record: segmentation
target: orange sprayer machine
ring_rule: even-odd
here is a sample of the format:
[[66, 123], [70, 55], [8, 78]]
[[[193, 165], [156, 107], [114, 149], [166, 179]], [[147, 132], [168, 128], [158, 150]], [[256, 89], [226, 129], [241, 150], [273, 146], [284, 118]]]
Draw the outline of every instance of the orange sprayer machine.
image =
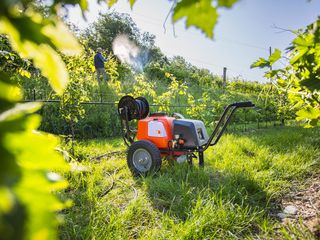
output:
[[[208, 147], [216, 144], [224, 132], [235, 110], [239, 108], [255, 107], [252, 102], [238, 102], [228, 105], [225, 109], [212, 134], [209, 137], [203, 122], [199, 120], [188, 119], [184, 119], [182, 115], [176, 113], [169, 117], [166, 113], [160, 112], [149, 114], [149, 105], [147, 100], [142, 97], [134, 98], [130, 96], [123, 96], [118, 103], [118, 111], [121, 121], [124, 141], [128, 145], [127, 162], [128, 166], [134, 175], [147, 175], [148, 173], [158, 171], [161, 167], [163, 156], [180, 162], [187, 161], [191, 164], [193, 158], [199, 158], [199, 166], [204, 166], [204, 152]], [[137, 130], [130, 129], [129, 122], [135, 119], [139, 121]], [[135, 136], [137, 139], [135, 142]]]

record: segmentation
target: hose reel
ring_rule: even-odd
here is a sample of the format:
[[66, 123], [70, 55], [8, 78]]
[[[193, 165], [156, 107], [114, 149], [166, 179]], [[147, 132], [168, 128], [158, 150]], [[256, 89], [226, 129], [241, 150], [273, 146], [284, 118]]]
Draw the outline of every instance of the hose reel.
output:
[[130, 121], [134, 119], [138, 119], [136, 120], [142, 119], [147, 117], [149, 113], [149, 104], [147, 100], [143, 97], [141, 97], [133, 98], [133, 97], [128, 95], [121, 98], [118, 104], [118, 112], [122, 120], [126, 120]]

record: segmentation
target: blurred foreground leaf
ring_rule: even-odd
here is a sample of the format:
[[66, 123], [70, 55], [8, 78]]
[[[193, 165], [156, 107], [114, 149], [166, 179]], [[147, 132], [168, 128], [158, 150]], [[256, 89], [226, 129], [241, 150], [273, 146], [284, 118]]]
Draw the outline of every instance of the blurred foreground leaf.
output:
[[36, 131], [42, 118], [34, 113], [40, 109], [41, 104], [37, 103], [30, 103], [18, 104], [15, 102], [21, 100], [21, 94], [19, 88], [10, 82], [9, 76], [4, 73], [0, 72], [0, 84], [1, 88], [0, 99], [0, 158], [1, 162], [0, 175], [0, 239], [55, 239], [58, 220], [55, 212], [65, 207], [64, 203], [60, 202], [51, 192], [65, 188], [68, 183], [62, 179], [53, 180], [48, 178], [48, 173], [55, 171], [63, 172], [68, 170], [68, 166], [62, 157], [55, 149], [59, 142], [56, 137]]
[[212, 0], [201, 0], [197, 1], [191, 0], [183, 0], [178, 2], [174, 10], [173, 17], [173, 21], [177, 21], [182, 18], [186, 17], [186, 27], [194, 26], [201, 29], [208, 37], [213, 38], [213, 28], [216, 24], [218, 15], [216, 9], [212, 5]]
[[59, 55], [56, 51], [57, 48], [64, 53], [69, 54], [76, 54], [81, 52], [81, 47], [64, 25], [56, 19], [55, 24], [50, 22], [48, 23], [43, 21], [39, 23], [28, 16], [15, 16], [8, 18], [4, 17], [0, 18], [0, 32], [7, 35], [15, 51], [19, 52], [20, 56], [23, 58], [32, 59], [35, 66], [41, 70], [43, 75], [47, 77], [52, 87], [57, 93], [62, 94], [64, 88], [68, 80], [68, 73], [64, 63]]

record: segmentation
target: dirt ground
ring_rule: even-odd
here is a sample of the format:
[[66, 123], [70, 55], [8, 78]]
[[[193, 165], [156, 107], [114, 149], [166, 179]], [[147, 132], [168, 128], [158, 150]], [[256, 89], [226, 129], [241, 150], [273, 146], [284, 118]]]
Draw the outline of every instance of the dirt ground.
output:
[[[301, 185], [301, 183], [293, 183], [291, 191], [287, 194], [281, 199], [280, 204], [282, 211], [278, 211], [277, 216], [281, 221], [284, 226], [292, 225], [301, 227], [301, 224], [308, 229], [309, 229], [316, 239], [320, 239], [320, 172], [309, 177], [306, 182]], [[290, 209], [291, 211], [289, 214], [285, 209]]]

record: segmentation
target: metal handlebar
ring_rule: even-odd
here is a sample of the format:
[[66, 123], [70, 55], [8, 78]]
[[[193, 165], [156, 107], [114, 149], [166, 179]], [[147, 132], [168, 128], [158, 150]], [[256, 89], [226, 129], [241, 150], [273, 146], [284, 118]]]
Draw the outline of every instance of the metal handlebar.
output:
[[236, 102], [229, 105], [234, 106], [240, 108], [252, 107], [256, 106], [250, 101], [247, 101], [245, 102]]
[[251, 101], [247, 101], [245, 102], [236, 102], [228, 105], [225, 109], [217, 124], [208, 141], [205, 145], [202, 146], [202, 151], [204, 151], [210, 146], [217, 144], [217, 143], [221, 137], [230, 121], [232, 116], [236, 109], [241, 108], [253, 107], [255, 106]]

